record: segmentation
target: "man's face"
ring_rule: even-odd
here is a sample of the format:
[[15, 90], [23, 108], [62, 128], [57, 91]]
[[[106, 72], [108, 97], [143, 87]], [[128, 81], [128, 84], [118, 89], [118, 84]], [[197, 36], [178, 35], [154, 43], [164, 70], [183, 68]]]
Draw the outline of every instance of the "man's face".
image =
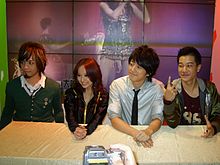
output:
[[38, 70], [35, 59], [34, 59], [32, 55], [26, 62], [26, 60], [22, 61], [20, 65], [24, 76], [26, 78], [31, 78], [39, 74], [38, 71]]
[[128, 73], [129, 77], [132, 82], [134, 86], [139, 86], [139, 87], [143, 84], [146, 79], [147, 73], [144, 68], [139, 65], [133, 60], [132, 59], [128, 66]]
[[179, 75], [182, 80], [183, 81], [188, 82], [195, 79], [196, 77], [197, 79], [197, 72], [199, 72], [201, 67], [201, 65], [197, 65], [195, 61], [195, 58], [194, 57], [190, 55], [185, 55], [187, 56], [182, 56], [179, 58], [178, 71]]

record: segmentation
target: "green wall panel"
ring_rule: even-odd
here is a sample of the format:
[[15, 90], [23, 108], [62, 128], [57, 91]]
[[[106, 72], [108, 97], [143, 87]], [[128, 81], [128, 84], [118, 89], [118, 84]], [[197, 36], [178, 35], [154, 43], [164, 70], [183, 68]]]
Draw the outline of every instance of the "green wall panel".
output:
[[7, 48], [7, 41], [6, 24], [6, 4], [5, 0], [0, 0], [0, 117], [4, 106], [5, 94], [5, 87], [8, 80], [8, 65]]

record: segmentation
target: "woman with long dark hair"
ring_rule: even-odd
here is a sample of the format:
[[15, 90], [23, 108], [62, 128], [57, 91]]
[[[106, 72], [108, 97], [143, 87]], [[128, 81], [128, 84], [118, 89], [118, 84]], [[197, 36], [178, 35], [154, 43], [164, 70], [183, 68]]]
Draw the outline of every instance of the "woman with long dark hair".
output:
[[102, 121], [106, 115], [108, 103], [108, 92], [104, 88], [102, 82], [102, 76], [100, 68], [96, 61], [92, 58], [82, 58], [76, 65], [73, 72], [73, 82], [72, 87], [65, 92], [64, 107], [65, 107], [66, 117], [70, 131], [73, 133], [76, 139], [82, 139], [93, 132]]

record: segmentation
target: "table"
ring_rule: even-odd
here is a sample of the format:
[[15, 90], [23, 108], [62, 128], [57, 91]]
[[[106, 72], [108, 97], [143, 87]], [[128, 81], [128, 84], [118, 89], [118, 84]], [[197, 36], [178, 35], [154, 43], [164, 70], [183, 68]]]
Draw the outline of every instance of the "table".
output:
[[[82, 164], [84, 148], [88, 145], [102, 145], [106, 148], [109, 148], [109, 145], [118, 143], [128, 145], [132, 150], [138, 164], [159, 165], [191, 164], [200, 165], [211, 164], [209, 165], [220, 164], [220, 134], [215, 135], [213, 138], [205, 139], [200, 136], [205, 126], [180, 126], [175, 129], [170, 128], [167, 126], [162, 126], [160, 130], [153, 135], [154, 146], [151, 148], [144, 148], [137, 145], [130, 136], [120, 132], [108, 125], [100, 125], [94, 133], [81, 141], [75, 140], [68, 128], [64, 123], [51, 123], [29, 122], [16, 122], [14, 121], [2, 130], [0, 132], [0, 164], [3, 165], [59, 165]], [[148, 126], [135, 126], [139, 129], [143, 129]]]

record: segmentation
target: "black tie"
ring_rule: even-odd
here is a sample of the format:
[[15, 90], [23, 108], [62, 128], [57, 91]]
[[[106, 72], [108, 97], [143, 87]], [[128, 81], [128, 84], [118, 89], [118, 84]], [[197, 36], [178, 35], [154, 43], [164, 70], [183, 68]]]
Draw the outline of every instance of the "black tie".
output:
[[134, 97], [133, 102], [132, 109], [131, 124], [132, 125], [138, 125], [138, 96], [137, 98], [138, 93], [140, 90], [140, 89], [136, 91], [137, 90], [133, 89], [134, 93]]

